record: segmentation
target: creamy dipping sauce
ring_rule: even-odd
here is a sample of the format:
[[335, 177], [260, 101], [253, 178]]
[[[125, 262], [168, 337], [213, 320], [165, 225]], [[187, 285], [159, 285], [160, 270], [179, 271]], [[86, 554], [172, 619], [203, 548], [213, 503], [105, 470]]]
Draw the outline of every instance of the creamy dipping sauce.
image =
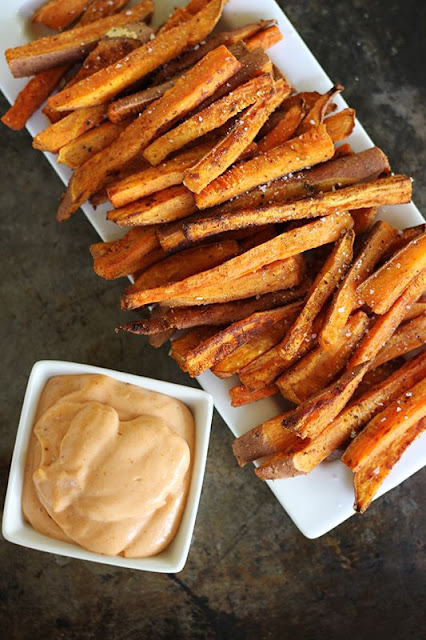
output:
[[194, 422], [192, 414], [183, 403], [169, 396], [117, 381], [106, 375], [66, 375], [52, 378], [47, 382], [40, 399], [27, 455], [22, 504], [25, 519], [40, 533], [65, 541], [76, 543], [88, 550], [102, 554], [141, 558], [158, 554], [170, 544], [179, 527], [190, 483], [194, 443]]

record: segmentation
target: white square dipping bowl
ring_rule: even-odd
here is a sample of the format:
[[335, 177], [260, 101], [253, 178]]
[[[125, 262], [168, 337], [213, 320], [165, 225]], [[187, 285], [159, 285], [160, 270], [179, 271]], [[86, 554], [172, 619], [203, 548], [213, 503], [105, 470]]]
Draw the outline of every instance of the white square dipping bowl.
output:
[[[4, 538], [13, 543], [30, 548], [75, 558], [121, 567], [156, 572], [176, 573], [182, 570], [187, 560], [197, 513], [204, 476], [210, 435], [213, 406], [212, 396], [202, 390], [89, 365], [60, 361], [43, 360], [36, 363], [33, 367], [29, 378], [22, 409], [11, 465], [5, 502], [2, 529]], [[38, 533], [23, 517], [21, 505], [25, 462], [29, 440], [40, 395], [49, 378], [59, 375], [75, 375], [77, 374], [105, 374], [119, 381], [171, 396], [185, 403], [193, 414], [195, 423], [195, 450], [191, 482], [186, 505], [178, 531], [168, 548], [155, 556], [141, 559], [116, 556], [112, 557], [88, 551], [77, 545], [63, 542]]]

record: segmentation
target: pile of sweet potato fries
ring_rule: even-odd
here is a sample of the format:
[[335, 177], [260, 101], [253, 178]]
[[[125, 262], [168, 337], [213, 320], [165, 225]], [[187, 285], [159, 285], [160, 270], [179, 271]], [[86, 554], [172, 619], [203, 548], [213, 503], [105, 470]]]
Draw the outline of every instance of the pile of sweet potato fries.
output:
[[338, 111], [334, 99], [344, 88], [337, 84], [326, 93], [296, 91], [270, 60], [266, 51], [283, 37], [273, 21], [259, 21], [233, 30], [212, 33], [221, 15], [225, 0], [193, 0], [185, 7], [179, 7], [156, 32], [147, 25], [154, 8], [151, 0], [126, 9], [124, 0], [50, 0], [38, 10], [32, 20], [61, 31], [5, 52], [14, 76], [33, 76], [2, 120], [17, 130], [46, 102], [43, 111], [52, 123], [33, 140], [37, 149], [58, 153], [58, 160], [75, 170], [56, 216], [65, 221], [88, 199], [94, 204], [111, 201], [108, 219], [128, 229], [120, 240], [92, 245], [95, 273], [106, 279], [133, 276], [121, 299], [123, 310], [144, 309], [150, 316], [119, 328], [148, 337], [152, 346], [161, 346], [173, 336], [170, 355], [193, 377], [209, 369], [222, 379], [238, 374], [240, 383], [230, 391], [234, 407], [280, 393], [292, 408], [236, 439], [233, 450], [240, 465], [260, 459], [256, 474], [261, 479], [283, 478], [309, 472], [336, 450], [343, 450], [342, 461], [354, 471], [355, 509], [365, 511], [381, 483], [406, 448], [426, 426], [426, 360], [422, 351], [409, 360], [401, 357], [424, 347], [426, 339], [426, 229], [424, 224], [401, 232], [376, 218], [378, 206], [410, 202], [412, 189], [411, 178], [392, 174], [385, 153], [375, 147], [356, 154], [346, 140], [355, 126], [355, 111], [349, 108]]

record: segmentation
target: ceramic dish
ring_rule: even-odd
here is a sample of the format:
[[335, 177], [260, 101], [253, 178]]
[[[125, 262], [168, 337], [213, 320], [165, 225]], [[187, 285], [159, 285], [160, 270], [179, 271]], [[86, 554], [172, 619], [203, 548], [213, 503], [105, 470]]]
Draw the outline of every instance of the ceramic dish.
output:
[[[339, 461], [322, 464], [308, 475], [286, 480], [267, 482], [281, 504], [304, 535], [312, 539], [322, 535], [353, 515], [353, 493], [351, 472]], [[268, 51], [272, 60], [298, 90], [314, 90], [325, 92], [333, 84], [274, 0], [228, 0], [219, 27], [223, 29], [233, 28], [258, 19], [276, 19], [285, 39]], [[203, 388], [213, 395], [215, 406], [233, 433], [238, 436], [260, 423], [281, 412], [279, 402], [272, 397], [244, 407], [231, 408], [228, 391], [235, 383], [235, 379], [221, 380], [207, 371], [198, 378]], [[4, 48], [19, 45], [29, 38], [24, 26], [38, 0], [11, 0], [0, 5], [0, 40]], [[413, 444], [383, 483], [378, 496], [399, 484], [426, 464], [426, 433]], [[379, 216], [399, 228], [409, 227], [424, 221], [414, 204], [382, 208]], [[97, 208], [96, 213], [88, 203], [82, 209], [104, 240], [112, 240], [123, 232], [105, 219], [106, 206]], [[14, 80], [2, 56], [0, 62], [0, 85], [7, 98], [12, 101], [26, 80]], [[358, 121], [350, 139], [354, 151], [360, 151], [374, 145]], [[162, 0], [157, 3], [153, 24], [159, 24], [177, 4], [186, 4], [181, 0]], [[29, 122], [28, 129], [33, 136], [48, 125], [42, 114], [36, 113]], [[70, 173], [66, 167], [57, 164], [54, 155], [45, 154], [64, 182], [68, 181]], [[336, 101], [340, 109], [348, 106], [340, 96]]]
[[[68, 362], [46, 360], [37, 362], [31, 371], [23, 404], [10, 471], [3, 516], [3, 536], [9, 541], [22, 546], [66, 556], [122, 567], [155, 572], [177, 573], [183, 569], [188, 555], [195, 523], [204, 476], [210, 433], [213, 405], [212, 397], [202, 390], [93, 366]], [[105, 374], [117, 380], [171, 396], [181, 401], [189, 407], [195, 419], [195, 452], [191, 483], [186, 506], [177, 534], [167, 549], [153, 557], [140, 559], [117, 556], [112, 557], [90, 552], [76, 545], [63, 542], [38, 533], [22, 518], [21, 501], [26, 454], [40, 395], [48, 379], [57, 375], [75, 375], [77, 374]]]

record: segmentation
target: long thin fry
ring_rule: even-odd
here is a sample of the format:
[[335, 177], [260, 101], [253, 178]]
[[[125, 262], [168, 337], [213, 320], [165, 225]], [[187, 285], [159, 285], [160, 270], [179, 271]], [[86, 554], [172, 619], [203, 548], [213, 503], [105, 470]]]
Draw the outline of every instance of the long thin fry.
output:
[[62, 147], [77, 139], [81, 135], [87, 131], [92, 129], [105, 120], [107, 115], [105, 106], [101, 105], [76, 111], [71, 113], [64, 118], [52, 125], [35, 136], [33, 140], [33, 147], [43, 151], [49, 151], [55, 153]]
[[310, 130], [306, 133], [262, 154], [244, 162], [238, 163], [208, 185], [196, 198], [198, 208], [205, 208], [219, 204], [252, 188], [282, 176], [328, 160], [333, 156], [334, 147], [331, 139], [328, 135], [325, 126], [321, 125]]
[[426, 346], [426, 313], [414, 318], [408, 322], [400, 325], [393, 335], [389, 339], [379, 352], [374, 362], [374, 366], [379, 366], [388, 361], [422, 347]]
[[293, 137], [299, 125], [305, 114], [304, 103], [302, 99], [300, 102], [289, 109], [275, 127], [258, 142], [258, 152], [263, 153], [285, 142]]
[[[247, 273], [252, 272], [267, 264], [290, 257], [304, 250], [318, 246], [337, 239], [344, 229], [351, 228], [351, 219], [349, 215], [329, 215], [326, 220], [320, 219], [299, 228], [296, 233], [292, 232], [286, 232], [274, 238], [215, 268], [168, 286], [147, 291], [138, 300], [138, 305], [161, 301], [181, 296], [191, 291], [214, 284], [221, 284], [228, 279], [235, 279]], [[132, 301], [125, 297], [123, 301], [124, 309]]]
[[151, 252], [159, 247], [154, 227], [146, 227], [132, 229], [122, 238], [112, 243], [107, 243], [107, 249], [100, 257], [97, 243], [95, 246], [95, 262], [94, 267], [97, 274], [106, 279], [112, 279], [129, 275], [134, 273], [141, 269], [145, 261], [145, 257]]

